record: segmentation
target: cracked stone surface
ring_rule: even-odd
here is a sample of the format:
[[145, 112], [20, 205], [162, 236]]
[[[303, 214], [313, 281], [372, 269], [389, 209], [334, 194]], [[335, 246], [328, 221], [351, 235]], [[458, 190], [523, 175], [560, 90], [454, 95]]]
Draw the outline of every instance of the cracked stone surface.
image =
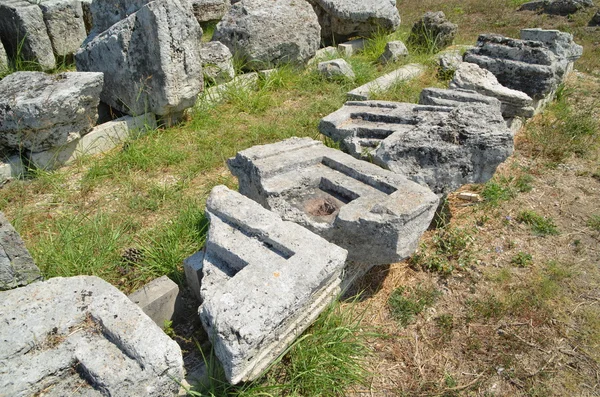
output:
[[367, 162], [356, 159], [338, 150], [328, 148], [320, 142], [305, 138], [292, 138], [278, 143], [254, 147], [240, 152], [227, 162], [231, 171], [238, 178], [240, 192], [278, 214], [284, 219], [298, 223], [348, 251], [348, 261], [360, 263], [367, 270], [374, 265], [398, 262], [410, 256], [416, 248], [419, 238], [429, 225], [438, 203], [437, 196], [428, 188], [413, 182], [404, 177]]
[[340, 291], [341, 275], [345, 262], [347, 252], [297, 224], [285, 221], [248, 198], [223, 186], [216, 186], [211, 192], [206, 205], [206, 213], [211, 221], [203, 259], [201, 289], [202, 304], [198, 310], [203, 325], [213, 343], [214, 350], [224, 368], [226, 377], [232, 384], [254, 379], [308, 327]]
[[448, 193], [467, 183], [483, 183], [492, 177], [496, 169], [513, 151], [513, 133], [507, 128], [501, 113], [497, 107], [471, 102], [455, 107], [420, 105], [405, 103], [378, 101], [348, 102], [340, 109], [321, 120], [319, 127], [321, 133], [340, 143], [343, 150], [357, 158], [363, 158], [423, 185], [440, 194]]
[[43, 394], [49, 396], [153, 396], [158, 397], [176, 395], [179, 389], [177, 381], [184, 377], [183, 361], [179, 346], [171, 339], [138, 307], [116, 288], [99, 278], [91, 276], [79, 276], [70, 278], [56, 278], [0, 293], [0, 387], [3, 394], [14, 396], [27, 396]]

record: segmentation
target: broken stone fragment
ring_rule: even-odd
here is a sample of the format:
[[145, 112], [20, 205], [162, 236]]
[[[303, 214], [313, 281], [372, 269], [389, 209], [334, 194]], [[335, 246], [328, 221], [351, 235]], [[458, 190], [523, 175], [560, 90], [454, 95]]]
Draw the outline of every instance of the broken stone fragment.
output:
[[379, 58], [378, 62], [384, 64], [396, 62], [405, 57], [409, 55], [408, 49], [405, 44], [401, 41], [391, 41], [386, 44], [385, 49], [383, 53]]
[[80, 47], [86, 37], [86, 31], [84, 22], [82, 5], [79, 0], [45, 0], [38, 4], [42, 11], [43, 17], [52, 46], [55, 55], [62, 57], [73, 55]]
[[38, 152], [69, 143], [88, 133], [93, 127], [98, 117], [97, 111], [100, 93], [103, 87], [103, 73], [91, 73], [69, 72], [52, 75], [41, 72], [17, 72], [9, 75], [0, 81], [0, 145], [16, 151], [23, 150]]
[[215, 353], [223, 366], [227, 380], [233, 384], [254, 379], [278, 357], [316, 318], [325, 307], [333, 301], [340, 291], [341, 276], [347, 252], [295, 223], [287, 222], [248, 198], [223, 186], [217, 186], [212, 191], [206, 203], [206, 210], [210, 223], [202, 269], [203, 275], [201, 289], [202, 304], [199, 309], [200, 319], [213, 344]]
[[387, 31], [395, 31], [400, 24], [400, 16], [396, 4], [396, 0], [308, 0], [318, 16], [321, 29], [322, 40], [326, 45], [342, 42], [354, 37], [369, 37], [382, 30]]
[[333, 60], [322, 62], [318, 64], [318, 70], [320, 74], [329, 79], [341, 78], [345, 78], [350, 80], [354, 80], [355, 76], [351, 66], [343, 59], [336, 59]]
[[375, 265], [394, 263], [403, 260], [413, 253], [420, 237], [429, 225], [438, 202], [437, 197], [427, 188], [368, 162], [358, 160], [338, 150], [328, 148], [320, 142], [305, 138], [292, 138], [278, 143], [250, 148], [240, 152], [227, 162], [231, 171], [238, 178], [240, 192], [289, 221], [294, 221], [334, 243], [348, 250], [348, 261], [360, 263], [365, 270]]
[[35, 264], [22, 239], [6, 218], [2, 212], [0, 212], [0, 290], [5, 290], [23, 286], [38, 281], [43, 280], [39, 269]]
[[92, 25], [90, 36], [87, 40], [88, 41], [97, 35], [108, 29], [113, 25], [122, 20], [128, 17], [132, 14], [136, 12], [152, 0], [93, 0], [90, 6]]
[[9, 66], [8, 58], [2, 42], [0, 40], [0, 73], [2, 73], [8, 70]]
[[437, 194], [449, 193], [466, 183], [484, 183], [492, 177], [496, 169], [513, 151], [513, 134], [507, 127], [498, 108], [487, 104], [469, 103], [454, 107], [417, 105], [406, 103], [375, 101], [348, 102], [340, 109], [321, 120], [318, 130], [340, 144], [341, 148], [355, 157], [365, 159], [430, 188]]
[[203, 88], [202, 68], [199, 50], [202, 31], [191, 11], [188, 1], [170, 0], [157, 0], [145, 5], [125, 19], [118, 22], [83, 45], [75, 55], [77, 70], [82, 71], [104, 72], [105, 76], [105, 84], [101, 96], [101, 100], [121, 112], [134, 116], [150, 112], [163, 117], [175, 119], [186, 109], [193, 106], [199, 93]]
[[200, 48], [200, 57], [202, 61], [202, 66], [205, 79], [210, 82], [217, 84], [225, 83], [231, 80], [235, 77], [235, 71], [233, 65], [233, 57], [227, 46], [217, 41], [213, 42], [203, 43]]
[[230, 8], [232, 3], [228, 0], [191, 0], [191, 4], [193, 9], [193, 12], [196, 18], [200, 23], [209, 21], [220, 20], [227, 12]]
[[234, 55], [238, 56], [246, 62], [243, 68], [253, 70], [267, 69], [278, 64], [288, 63], [299, 64], [305, 64], [314, 56], [320, 45], [320, 27], [315, 13], [310, 5], [306, 1], [284, 0], [243, 0], [234, 4], [224, 17], [217, 25], [212, 40], [219, 41], [227, 46]]
[[176, 395], [184, 375], [183, 360], [179, 346], [170, 338], [138, 307], [113, 286], [97, 277], [86, 276], [68, 278], [56, 278], [0, 293], [0, 363], [0, 391], [9, 396], [51, 395], [106, 396], [138, 396], [163, 397]]
[[424, 88], [421, 92], [419, 102], [419, 104], [425, 105], [444, 106], [456, 107], [471, 103], [472, 104], [478, 104], [489, 105], [499, 112], [501, 109], [501, 102], [496, 98], [480, 94], [475, 91], [470, 90], [456, 89]]
[[502, 104], [502, 114], [504, 118], [524, 117], [529, 118], [533, 116], [535, 112], [532, 98], [523, 92], [508, 88], [499, 83], [497, 78], [490, 71], [483, 69], [475, 64], [464, 62], [459, 65], [454, 74], [453, 80], [450, 83], [450, 88], [476, 91], [480, 94], [496, 98], [500, 100]]
[[428, 12], [424, 14], [422, 18], [415, 23], [407, 40], [410, 45], [417, 48], [432, 49], [438, 51], [451, 45], [456, 35], [458, 29], [457, 25], [447, 20], [446, 15], [441, 11], [436, 12]]

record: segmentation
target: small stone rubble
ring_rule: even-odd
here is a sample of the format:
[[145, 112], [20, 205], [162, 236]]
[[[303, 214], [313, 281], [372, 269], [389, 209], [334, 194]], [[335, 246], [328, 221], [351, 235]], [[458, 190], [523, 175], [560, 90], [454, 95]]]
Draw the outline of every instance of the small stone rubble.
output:
[[498, 107], [471, 102], [454, 107], [428, 106], [404, 103], [377, 101], [348, 102], [339, 110], [322, 119], [319, 128], [321, 133], [340, 143], [342, 149], [355, 157], [369, 159], [374, 163], [428, 187], [438, 194], [448, 193], [467, 183], [484, 183], [492, 177], [496, 169], [513, 151], [513, 133], [508, 130]]
[[12, 396], [48, 395], [103, 396], [143, 396], [162, 397], [176, 394], [180, 387], [178, 383], [184, 376], [183, 360], [179, 346], [170, 338], [128, 298], [114, 287], [97, 277], [80, 276], [69, 278], [56, 278], [0, 293], [0, 382], [1, 393]]
[[348, 261], [362, 263], [365, 271], [374, 265], [393, 263], [407, 258], [415, 250], [420, 236], [428, 227], [438, 203], [437, 197], [428, 189], [408, 180], [404, 177], [367, 162], [360, 161], [338, 150], [328, 148], [320, 142], [305, 138], [292, 138], [275, 144], [254, 147], [242, 151], [228, 161], [229, 168], [238, 179], [241, 193], [280, 215], [283, 219], [296, 222], [348, 251]]
[[213, 343], [214, 351], [222, 364], [227, 378], [232, 384], [254, 379], [308, 327], [320, 313], [340, 292], [341, 276], [347, 252], [295, 223], [283, 221], [279, 216], [263, 208], [253, 201], [223, 186], [217, 186], [212, 191], [207, 201], [206, 212], [210, 220], [210, 227], [205, 248], [201, 293], [203, 302], [199, 309], [199, 314], [204, 327]]

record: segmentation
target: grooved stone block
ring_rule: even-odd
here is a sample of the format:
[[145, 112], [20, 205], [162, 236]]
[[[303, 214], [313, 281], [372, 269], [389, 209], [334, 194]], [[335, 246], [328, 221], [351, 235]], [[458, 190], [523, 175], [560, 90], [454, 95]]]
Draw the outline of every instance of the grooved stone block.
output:
[[425, 68], [423, 65], [417, 64], [408, 64], [373, 81], [354, 89], [347, 93], [348, 100], [367, 100], [375, 93], [385, 91], [393, 86], [393, 85], [403, 81], [411, 80], [419, 76], [424, 72]]
[[203, 302], [198, 311], [203, 325], [213, 343], [214, 351], [224, 367], [226, 377], [232, 384], [254, 379], [305, 330], [340, 291], [340, 278], [347, 252], [294, 223], [284, 221], [277, 215], [265, 209], [251, 200], [223, 186], [217, 186], [212, 191], [207, 201], [206, 212], [211, 223], [205, 248], [201, 293]]
[[348, 102], [340, 109], [322, 119], [319, 126], [320, 132], [340, 143], [342, 149], [355, 157], [368, 159], [381, 166], [421, 184], [428, 186], [437, 194], [448, 193], [467, 183], [483, 183], [492, 177], [496, 169], [513, 151], [513, 134], [507, 127], [498, 107], [473, 102], [454, 107], [422, 105], [380, 101]]
[[138, 307], [113, 286], [97, 277], [80, 276], [69, 278], [56, 278], [0, 293], [0, 390], [3, 395], [16, 396], [46, 395], [51, 396], [104, 396], [127, 397], [131, 396], [160, 397], [176, 395], [184, 375], [183, 359], [178, 344], [170, 338]]
[[166, 321], [174, 320], [178, 311], [179, 286], [165, 275], [148, 283], [138, 290], [129, 295], [129, 299], [140, 307], [148, 317], [150, 317], [159, 327], [163, 328]]
[[330, 241], [348, 250], [348, 261], [361, 263], [363, 268], [369, 268], [374, 265], [393, 263], [406, 258], [415, 250], [420, 236], [428, 227], [438, 203], [438, 198], [427, 188], [373, 164], [358, 160], [338, 150], [328, 148], [320, 142], [305, 138], [292, 138], [275, 144], [256, 146], [238, 153], [236, 157], [227, 161], [231, 172], [238, 177], [240, 192], [280, 215], [283, 219], [293, 221], [309, 229]]

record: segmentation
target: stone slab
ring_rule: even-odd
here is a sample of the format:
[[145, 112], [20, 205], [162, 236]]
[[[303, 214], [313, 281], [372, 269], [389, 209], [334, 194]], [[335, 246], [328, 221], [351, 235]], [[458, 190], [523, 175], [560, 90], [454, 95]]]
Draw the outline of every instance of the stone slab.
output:
[[238, 178], [240, 192], [288, 220], [296, 222], [348, 251], [348, 260], [359, 263], [368, 269], [374, 265], [394, 263], [403, 260], [412, 254], [422, 233], [428, 228], [438, 202], [437, 196], [428, 189], [401, 176], [370, 163], [358, 160], [338, 150], [328, 148], [320, 142], [307, 138], [292, 138], [278, 143], [250, 148], [240, 152], [227, 162], [231, 171]]
[[167, 276], [162, 276], [148, 283], [141, 288], [129, 295], [129, 299], [141, 308], [145, 314], [153, 320], [159, 327], [164, 328], [165, 322], [174, 320], [180, 311], [179, 292], [179, 286]]
[[358, 38], [360, 39], [356, 39], [342, 43], [338, 44], [337, 51], [344, 57], [349, 57], [356, 54], [364, 49], [365, 44], [366, 40], [362, 38]]
[[224, 368], [227, 379], [233, 384], [254, 379], [308, 327], [340, 291], [341, 275], [346, 257], [346, 251], [330, 243], [295, 223], [283, 221], [279, 216], [263, 208], [253, 201], [223, 186], [216, 186], [207, 200], [206, 209], [210, 224], [203, 266], [202, 301], [199, 312], [202, 323], [213, 344], [214, 350]]
[[176, 395], [179, 389], [178, 382], [184, 378], [183, 360], [179, 346], [171, 339], [138, 307], [116, 288], [99, 278], [90, 276], [80, 276], [69, 278], [56, 278], [0, 293], [0, 391], [9, 396], [51, 395], [94, 396], [143, 396], [160, 397]]
[[137, 117], [126, 116], [99, 125], [93, 128], [92, 131], [80, 138], [65, 145], [53, 148], [44, 152], [28, 153], [27, 157], [30, 163], [37, 168], [49, 170], [57, 168], [63, 165], [71, 163], [81, 156], [98, 154], [103, 153], [117, 146], [127, 139], [141, 135], [149, 131], [157, 128], [156, 118], [151, 112]]
[[424, 65], [416, 64], [408, 64], [375, 80], [348, 92], [347, 96], [349, 100], [367, 100], [375, 93], [384, 91], [390, 88], [394, 85], [402, 81], [406, 81], [411, 80], [423, 74], [425, 69]]

